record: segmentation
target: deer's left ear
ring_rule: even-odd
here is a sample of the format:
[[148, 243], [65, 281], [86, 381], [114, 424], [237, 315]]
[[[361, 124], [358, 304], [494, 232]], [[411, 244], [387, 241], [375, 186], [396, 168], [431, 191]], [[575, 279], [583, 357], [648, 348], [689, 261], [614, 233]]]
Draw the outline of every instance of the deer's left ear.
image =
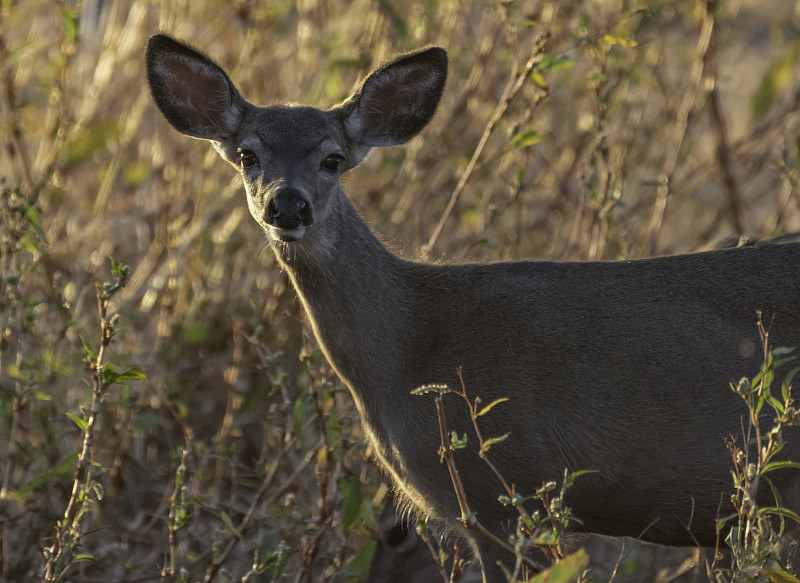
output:
[[447, 55], [443, 48], [433, 47], [398, 58], [371, 73], [359, 90], [342, 105], [343, 121], [347, 135], [363, 153], [362, 159], [371, 147], [395, 145], [405, 143], [421, 131], [433, 117], [443, 92], [447, 75]]
[[248, 106], [226, 74], [216, 63], [195, 49], [164, 34], [156, 34], [149, 39], [146, 51], [147, 78], [153, 100], [169, 123], [179, 131], [192, 137], [222, 142], [230, 139], [237, 129]]

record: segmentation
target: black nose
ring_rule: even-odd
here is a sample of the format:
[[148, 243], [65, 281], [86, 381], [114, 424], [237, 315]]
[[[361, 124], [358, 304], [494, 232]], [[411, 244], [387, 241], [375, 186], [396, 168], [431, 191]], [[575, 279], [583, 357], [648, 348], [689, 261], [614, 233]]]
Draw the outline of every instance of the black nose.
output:
[[292, 187], [284, 187], [275, 192], [268, 203], [265, 215], [266, 220], [269, 225], [280, 229], [293, 230], [302, 225], [309, 226], [313, 222], [311, 207], [300, 190]]

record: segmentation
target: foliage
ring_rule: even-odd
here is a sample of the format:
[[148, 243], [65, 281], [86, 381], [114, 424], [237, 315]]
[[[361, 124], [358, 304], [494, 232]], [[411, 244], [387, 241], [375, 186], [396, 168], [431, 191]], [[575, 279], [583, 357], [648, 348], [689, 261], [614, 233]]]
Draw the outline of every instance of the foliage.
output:
[[[356, 409], [313, 343], [300, 306], [248, 215], [240, 183], [211, 149], [172, 131], [152, 105], [143, 76], [143, 48], [149, 35], [161, 29], [191, 41], [224, 65], [245, 96], [254, 102], [299, 101], [326, 107], [346, 97], [365, 72], [396, 53], [431, 43], [447, 47], [452, 66], [439, 114], [420, 139], [373, 155], [348, 180], [348, 191], [373, 227], [409, 258], [424, 247], [429, 257], [458, 260], [631, 258], [707, 247], [715, 239], [748, 231], [765, 236], [800, 230], [798, 183], [798, 35], [789, 4], [780, 0], [721, 3], [675, 0], [608, 3], [591, 0], [429, 1], [244, 0], [195, 2], [26, 0], [0, 3], [0, 193], [0, 581], [258, 580], [353, 581], [365, 572], [380, 476], [367, 461]], [[643, 549], [629, 556], [630, 581], [655, 580], [658, 563]], [[106, 281], [110, 256], [116, 263], [99, 329], [96, 281]], [[132, 267], [124, 286], [116, 287], [122, 264]]]
[[[772, 388], [777, 369], [792, 361], [791, 349], [770, 349], [767, 331], [759, 319], [759, 326], [765, 353], [761, 371], [751, 379], [743, 378], [730, 388], [742, 398], [749, 412], [748, 426], [744, 435], [744, 443], [740, 446], [732, 437], [727, 443], [734, 462], [733, 478], [736, 491], [732, 498], [736, 513], [718, 519], [718, 529], [721, 533], [728, 532], [724, 542], [732, 552], [732, 569], [716, 569], [717, 581], [745, 582], [757, 580], [759, 574], [766, 573], [770, 580], [786, 582], [800, 581], [784, 564], [787, 558], [779, 552], [781, 535], [785, 532], [785, 520], [800, 524], [800, 516], [781, 505], [781, 497], [768, 477], [771, 472], [800, 467], [800, 463], [779, 458], [784, 446], [782, 431], [785, 427], [796, 425], [800, 419], [791, 394], [793, 377], [800, 371], [800, 367], [792, 369], [783, 379], [780, 385], [780, 396], [772, 395]], [[769, 485], [775, 500], [774, 506], [761, 506], [756, 499], [760, 488], [764, 488], [762, 481]], [[773, 425], [768, 428], [764, 427], [768, 411], [774, 414]]]
[[[459, 370], [460, 389], [453, 389], [443, 384], [430, 384], [413, 389], [412, 394], [418, 396], [436, 392], [435, 402], [441, 441], [439, 453], [441, 461], [447, 465], [461, 511], [461, 520], [468, 529], [476, 530], [517, 557], [514, 573], [506, 572], [509, 583], [516, 583], [527, 569], [543, 572], [532, 580], [583, 581], [583, 573], [588, 563], [588, 557], [583, 550], [566, 557], [562, 543], [562, 537], [571, 522], [579, 522], [566, 504], [565, 493], [578, 477], [592, 471], [582, 470], [571, 472], [565, 470], [560, 489], [555, 481], [542, 483], [531, 496], [517, 491], [515, 484], [509, 484], [493, 463], [488, 454], [490, 447], [505, 440], [509, 432], [499, 437], [485, 438], [479, 427], [478, 418], [487, 414], [498, 404], [509, 400], [502, 397], [481, 408], [481, 397], [470, 400]], [[443, 397], [448, 394], [454, 394], [462, 398], [466, 405], [478, 444], [477, 455], [488, 465], [504, 492], [498, 498], [498, 502], [505, 506], [513, 506], [519, 513], [515, 535], [509, 545], [489, 532], [470, 508], [469, 499], [462, 483], [453, 452], [467, 448], [468, 434], [459, 437], [456, 432], [450, 432], [448, 440], [447, 420], [443, 405]], [[553, 566], [544, 571], [544, 566], [536, 564], [529, 559], [531, 549], [540, 550]], [[537, 507], [532, 512], [527, 509], [532, 501]]]

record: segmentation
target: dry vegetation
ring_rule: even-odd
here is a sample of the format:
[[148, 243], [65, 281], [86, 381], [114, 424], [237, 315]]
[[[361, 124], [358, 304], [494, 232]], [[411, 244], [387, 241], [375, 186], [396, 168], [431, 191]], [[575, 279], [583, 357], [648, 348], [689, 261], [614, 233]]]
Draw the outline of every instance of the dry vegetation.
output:
[[[425, 247], [433, 259], [490, 261], [511, 258], [618, 259], [703, 249], [732, 234], [770, 236], [800, 230], [797, 156], [800, 136], [800, 10], [788, 0], [543, 0], [498, 1], [302, 0], [106, 0], [0, 2], [1, 203], [0, 208], [0, 581], [42, 580], [49, 552], [65, 551], [59, 562], [50, 559], [52, 578], [76, 581], [238, 580], [250, 571], [250, 580], [349, 581], [362, 574], [370, 557], [378, 474], [365, 459], [364, 442], [350, 401], [314, 346], [298, 303], [248, 212], [239, 180], [206, 144], [188, 140], [167, 126], [151, 102], [143, 74], [143, 48], [149, 35], [162, 29], [201, 47], [226, 69], [247, 98], [257, 104], [296, 100], [323, 107], [341, 101], [371, 67], [397, 53], [428, 44], [446, 46], [452, 65], [440, 113], [423, 135], [407, 146], [376, 152], [346, 179], [350, 194], [369, 222], [398, 252], [413, 258]], [[653, 553], [632, 556], [614, 581], [652, 581], [681, 562]], [[113, 282], [110, 257], [132, 269], [124, 289], [109, 289], [108, 323], [102, 331], [95, 282]], [[56, 546], [52, 538], [64, 519], [85, 431], [92, 435], [76, 504]], [[449, 213], [447, 203], [485, 134], [487, 139]], [[429, 246], [443, 216], [443, 230]]]

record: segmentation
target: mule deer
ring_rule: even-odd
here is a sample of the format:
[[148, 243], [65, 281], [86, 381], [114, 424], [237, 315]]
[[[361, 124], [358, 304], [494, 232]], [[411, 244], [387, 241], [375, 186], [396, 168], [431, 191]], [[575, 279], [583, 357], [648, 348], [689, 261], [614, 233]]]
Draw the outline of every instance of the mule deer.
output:
[[[224, 71], [207, 56], [161, 33], [150, 38], [146, 54], [147, 75], [153, 99], [169, 123], [184, 134], [209, 141], [241, 173], [252, 217], [262, 226], [282, 268], [288, 273], [325, 355], [352, 394], [379, 462], [392, 478], [398, 496], [417, 511], [470, 543], [481, 559], [484, 581], [503, 581], [499, 563], [513, 558], [459, 522], [459, 508], [446, 467], [437, 460], [440, 438], [435, 409], [429, 399], [411, 395], [412, 389], [431, 382], [459, 386], [458, 369], [471, 392], [487, 402], [505, 396], [511, 400], [480, 419], [486, 436], [510, 432], [509, 440], [491, 449], [493, 463], [524, 494], [548, 480], [560, 480], [565, 468], [599, 470], [580, 478], [568, 492], [567, 501], [581, 522], [575, 529], [610, 535], [628, 535], [670, 545], [714, 545], [716, 516], [730, 512], [731, 462], [723, 438], [740, 435], [745, 409], [728, 383], [758, 371], [761, 359], [756, 323], [760, 309], [776, 346], [800, 345], [800, 244], [768, 245], [634, 261], [572, 263], [526, 262], [473, 265], [434, 265], [400, 260], [379, 242], [343, 192], [340, 176], [361, 162], [373, 147], [402, 144], [418, 134], [433, 116], [446, 83], [447, 59], [443, 48], [430, 48], [402, 56], [372, 72], [349, 100], [329, 110], [298, 106], [257, 107], [245, 101]], [[501, 538], [514, 529], [516, 511], [497, 504], [501, 484], [477, 456], [473, 448], [456, 458], [470, 505], [487, 528]], [[772, 478], [786, 505], [800, 512], [800, 472], [788, 469], [775, 472]], [[444, 399], [449, 427], [461, 435], [471, 429], [463, 401]], [[787, 454], [800, 459], [800, 431], [787, 431]]]

